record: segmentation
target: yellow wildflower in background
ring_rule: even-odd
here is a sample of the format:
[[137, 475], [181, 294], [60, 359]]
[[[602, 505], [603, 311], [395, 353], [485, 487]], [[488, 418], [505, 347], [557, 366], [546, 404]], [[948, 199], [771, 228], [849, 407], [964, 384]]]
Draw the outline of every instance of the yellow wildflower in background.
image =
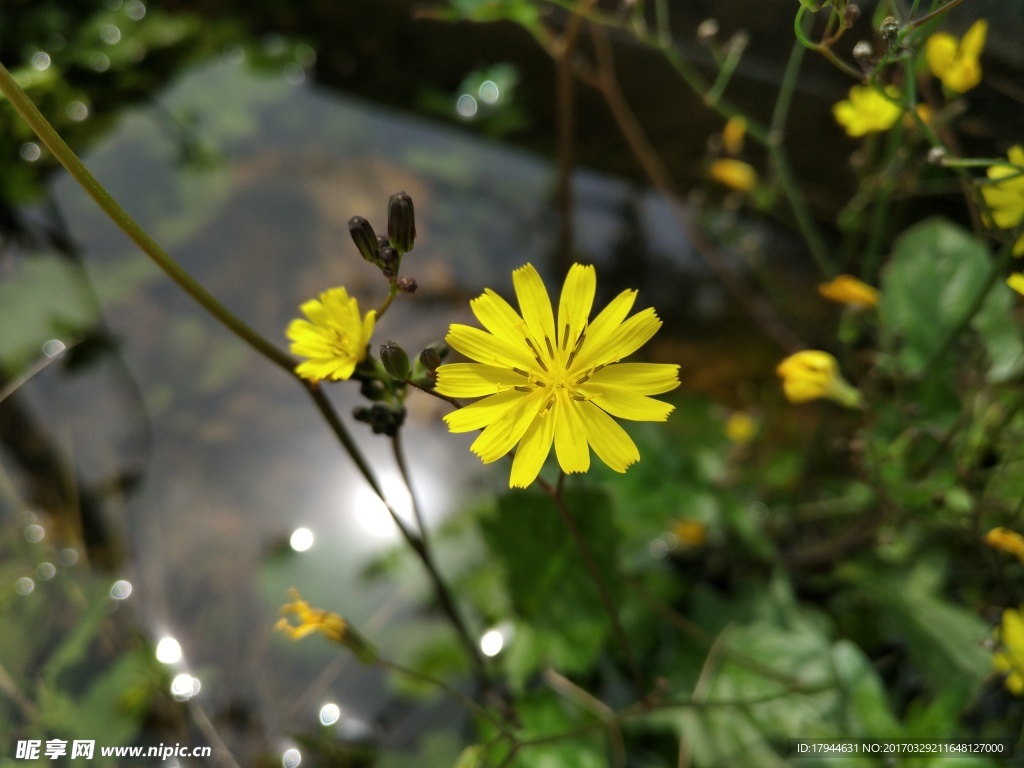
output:
[[[987, 176], [993, 182], [981, 185], [981, 192], [989, 209], [991, 221], [996, 226], [1003, 229], [1012, 229], [1024, 224], [1024, 146], [1016, 145], [1009, 150], [1008, 159], [1015, 167], [1004, 165], [990, 166], [987, 170]], [[1013, 256], [1024, 256], [1024, 232], [1013, 247]]]
[[734, 156], [740, 154], [743, 148], [747, 124], [746, 118], [740, 117], [732, 117], [726, 123], [723, 129], [722, 136], [722, 144], [726, 153]]
[[758, 179], [756, 170], [748, 164], [739, 160], [726, 158], [713, 161], [710, 167], [710, 174], [715, 180], [724, 185], [740, 192], [748, 192], [756, 186]]
[[286, 336], [292, 342], [290, 347], [293, 354], [309, 359], [296, 366], [296, 373], [311, 381], [349, 379], [357, 364], [363, 360], [374, 329], [376, 313], [373, 309], [361, 318], [356, 298], [348, 296], [345, 287], [338, 287], [320, 294], [319, 299], [313, 299], [301, 304], [301, 310], [308, 319], [295, 319], [287, 327]]
[[731, 414], [725, 424], [725, 433], [729, 440], [737, 444], [743, 445], [752, 442], [757, 430], [757, 425], [752, 416], [745, 412], [739, 411]]
[[1024, 273], [1012, 273], [1007, 279], [1007, 285], [1024, 296]]
[[[377, 659], [377, 652], [342, 616], [336, 613], [312, 607], [308, 602], [302, 599], [298, 591], [293, 588], [288, 591], [293, 602], [283, 605], [280, 611], [287, 616], [279, 619], [273, 628], [286, 634], [293, 640], [299, 640], [316, 633], [322, 634], [329, 640], [350, 649], [363, 663], [371, 663]], [[286, 617], [292, 615], [296, 617], [298, 624], [294, 626]]]
[[1014, 694], [1019, 696], [1024, 694], [1024, 618], [1019, 610], [1007, 609], [1003, 612], [1001, 625], [996, 631], [997, 638], [1000, 642], [1001, 650], [993, 656], [993, 666], [996, 671], [1007, 674], [1005, 681], [1006, 688]]
[[853, 86], [849, 91], [849, 99], [839, 102], [833, 106], [833, 112], [836, 120], [851, 137], [858, 137], [874, 132], [886, 131], [894, 125], [903, 113], [902, 107], [895, 100], [899, 99], [899, 92], [891, 86], [885, 90], [885, 95], [871, 86]]
[[982, 78], [980, 56], [986, 40], [987, 24], [986, 20], [977, 20], [960, 40], [947, 33], [936, 33], [929, 38], [926, 45], [926, 59], [933, 74], [940, 79], [945, 87], [957, 93], [965, 93], [978, 85]]
[[1003, 527], [998, 527], [989, 531], [985, 537], [985, 542], [995, 549], [1012, 554], [1024, 561], [1024, 536]]
[[556, 319], [544, 282], [530, 263], [512, 272], [520, 314], [490, 288], [471, 302], [471, 309], [486, 330], [453, 323], [446, 340], [450, 346], [475, 362], [443, 365], [438, 368], [436, 390], [446, 396], [483, 398], [445, 416], [451, 432], [467, 432], [484, 428], [470, 448], [485, 464], [498, 460], [518, 445], [510, 477], [510, 487], [527, 487], [536, 479], [553, 443], [559, 465], [565, 473], [586, 472], [590, 465], [590, 447], [612, 470], [623, 472], [640, 458], [636, 445], [612, 417], [642, 421], [665, 421], [674, 406], [649, 397], [678, 387], [678, 364], [618, 363], [641, 347], [662, 325], [653, 309], [648, 308], [626, 319], [638, 292], [623, 290], [593, 321], [589, 320], [597, 284], [595, 268], [574, 263], [565, 279]]
[[703, 523], [695, 520], [681, 519], [674, 522], [672, 526], [672, 532], [681, 547], [686, 548], [695, 548], [703, 546], [706, 542], [708, 533], [707, 526]]
[[819, 286], [819, 293], [826, 299], [856, 307], [869, 308], [876, 306], [879, 299], [879, 293], [877, 289], [850, 275], [842, 274], [830, 282]]
[[828, 398], [846, 407], [860, 407], [862, 400], [861, 393], [845, 381], [840, 372], [838, 363], [834, 357], [826, 352], [815, 350], [804, 350], [788, 357], [777, 366], [776, 372], [783, 380], [784, 393], [791, 402], [801, 403], [820, 398]]

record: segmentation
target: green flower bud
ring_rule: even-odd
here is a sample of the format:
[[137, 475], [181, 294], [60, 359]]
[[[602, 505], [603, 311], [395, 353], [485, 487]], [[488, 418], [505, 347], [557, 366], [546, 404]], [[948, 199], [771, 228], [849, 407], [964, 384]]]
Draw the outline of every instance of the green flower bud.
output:
[[437, 349], [431, 346], [422, 350], [419, 356], [419, 360], [426, 371], [434, 371], [441, 365], [441, 356]]
[[412, 250], [416, 236], [414, 208], [412, 198], [406, 192], [399, 192], [390, 197], [388, 211], [388, 238], [392, 247], [401, 255]]
[[361, 394], [369, 400], [374, 402], [382, 400], [387, 395], [387, 390], [383, 382], [378, 379], [366, 379], [361, 386]]
[[382, 343], [380, 347], [380, 358], [385, 369], [392, 378], [400, 382], [404, 382], [408, 380], [410, 373], [410, 362], [407, 353], [395, 342], [389, 340]]
[[408, 277], [401, 277], [397, 282], [397, 287], [400, 292], [410, 294], [415, 292], [418, 286], [414, 278]]
[[361, 216], [356, 216], [349, 220], [349, 228], [350, 234], [361, 256], [368, 262], [374, 264], [379, 264], [380, 256], [380, 249], [378, 243], [378, 238], [369, 222]]

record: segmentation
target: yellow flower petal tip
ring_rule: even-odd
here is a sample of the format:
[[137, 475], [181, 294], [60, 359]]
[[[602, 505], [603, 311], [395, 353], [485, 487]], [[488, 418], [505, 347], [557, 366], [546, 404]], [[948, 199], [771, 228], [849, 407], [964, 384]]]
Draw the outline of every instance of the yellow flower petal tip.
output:
[[1024, 273], [1014, 273], [1009, 276], [1006, 281], [1008, 286], [1020, 294], [1024, 295]]
[[[312, 607], [308, 602], [302, 599], [298, 591], [293, 588], [288, 591], [292, 602], [282, 606], [281, 611], [285, 616], [276, 622], [273, 630], [282, 632], [296, 641], [317, 633], [353, 652], [363, 663], [373, 663], [377, 658], [377, 652], [342, 616], [336, 613]], [[297, 623], [293, 624], [288, 618], [294, 617]]]
[[977, 20], [960, 40], [946, 33], [936, 33], [929, 38], [926, 45], [926, 59], [933, 74], [938, 77], [946, 88], [956, 93], [964, 93], [974, 88], [981, 82], [982, 76], [980, 57], [987, 35], [987, 20]]
[[365, 358], [367, 347], [375, 326], [376, 312], [372, 310], [364, 316], [360, 315], [357, 299], [349, 296], [344, 287], [337, 287], [324, 292], [316, 299], [309, 300], [301, 305], [301, 310], [306, 317], [293, 320], [286, 330], [286, 336], [291, 341], [290, 350], [296, 356], [308, 358], [296, 366], [296, 374], [315, 383], [322, 380], [345, 380], [351, 377], [357, 365]]
[[[1014, 229], [1024, 224], [1024, 146], [1016, 145], [1008, 151], [1008, 163], [990, 166], [987, 170], [988, 182], [982, 182], [981, 192], [988, 210], [985, 218], [989, 225], [1002, 229]], [[1013, 247], [1012, 252], [1016, 257], [1024, 256], [1024, 232], [1021, 232]], [[1020, 291], [1020, 280], [1010, 284], [1016, 290]]]
[[898, 91], [890, 86], [884, 93], [870, 86], [853, 86], [849, 91], [849, 98], [834, 105], [833, 112], [835, 118], [851, 137], [859, 137], [870, 133], [886, 131], [896, 123], [903, 111], [899, 101], [900, 95]]
[[1024, 617], [1022, 613], [1024, 606], [1017, 609], [1004, 609], [1001, 623], [996, 632], [1000, 650], [993, 657], [993, 669], [1006, 675], [1004, 684], [1011, 693], [1018, 696], [1024, 694]]
[[739, 160], [726, 158], [712, 161], [709, 172], [712, 178], [727, 187], [742, 192], [749, 192], [758, 184], [758, 176], [756, 170], [748, 164]]
[[830, 282], [819, 286], [819, 292], [823, 297], [832, 301], [859, 308], [870, 308], [877, 305], [879, 298], [878, 290], [855, 277], [843, 274], [838, 276]]
[[1024, 563], [1024, 537], [1020, 534], [1003, 527], [998, 527], [989, 531], [986, 535], [984, 541], [993, 548], [1016, 556]]
[[732, 117], [726, 123], [722, 132], [722, 146], [726, 153], [733, 156], [739, 155], [743, 148], [747, 126], [747, 122], [745, 118], [739, 117]]
[[534, 482], [553, 446], [560, 468], [568, 474], [588, 471], [592, 452], [611, 469], [621, 473], [641, 458], [635, 444], [614, 418], [644, 421], [665, 421], [674, 406], [651, 397], [678, 387], [678, 364], [620, 363], [647, 342], [662, 325], [653, 309], [645, 309], [627, 318], [637, 292], [623, 291], [591, 321], [590, 317], [596, 291], [596, 269], [576, 263], [568, 270], [556, 312], [540, 275], [529, 263], [512, 273], [519, 312], [491, 289], [471, 302], [471, 309], [484, 328], [453, 324], [446, 339], [450, 346], [474, 362], [441, 365], [437, 370], [436, 392], [455, 398], [482, 398], [444, 417], [452, 433], [483, 429], [470, 448], [486, 464], [497, 460], [516, 448], [509, 486], [525, 488]]
[[794, 403], [801, 403], [820, 398], [830, 399], [848, 408], [861, 408], [863, 404], [861, 392], [847, 383], [840, 373], [838, 363], [832, 355], [818, 350], [804, 350], [788, 357], [777, 366], [776, 372], [783, 381], [783, 389], [787, 399]]

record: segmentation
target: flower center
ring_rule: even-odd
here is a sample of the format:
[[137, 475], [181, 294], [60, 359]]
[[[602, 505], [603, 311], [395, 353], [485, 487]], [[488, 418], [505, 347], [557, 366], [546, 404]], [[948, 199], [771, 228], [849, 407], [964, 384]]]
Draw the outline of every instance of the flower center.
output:
[[538, 345], [530, 336], [524, 334], [524, 341], [531, 351], [537, 366], [528, 370], [513, 368], [515, 372], [525, 377], [528, 383], [514, 387], [519, 391], [532, 392], [539, 388], [544, 388], [550, 390], [541, 409], [545, 411], [551, 408], [556, 398], [562, 392], [573, 400], [586, 401], [592, 398], [582, 395], [578, 390], [595, 372], [606, 366], [602, 365], [583, 370], [574, 370], [573, 366], [585, 340], [587, 327], [584, 327], [572, 340], [570, 329], [567, 323], [556, 343], [546, 334]]

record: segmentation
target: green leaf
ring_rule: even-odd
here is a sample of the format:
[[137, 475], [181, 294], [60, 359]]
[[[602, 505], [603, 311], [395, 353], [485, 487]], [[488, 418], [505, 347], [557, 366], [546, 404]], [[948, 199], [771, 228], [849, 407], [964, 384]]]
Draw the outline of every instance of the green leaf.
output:
[[[536, 492], [512, 492], [499, 497], [497, 515], [482, 522], [482, 533], [492, 556], [503, 566], [513, 610], [539, 633], [557, 635], [573, 649], [577, 669], [585, 667], [599, 654], [610, 627], [598, 589], [572, 536], [555, 505], [549, 497]], [[614, 577], [618, 536], [613, 523], [611, 503], [605, 494], [595, 491], [565, 491], [565, 504], [615, 600], [619, 580]]]
[[[928, 360], [939, 351], [945, 339], [963, 320], [988, 277], [992, 266], [987, 249], [969, 232], [943, 219], [930, 219], [908, 230], [894, 244], [891, 261], [882, 276], [882, 287], [879, 311], [884, 345], [897, 359], [904, 372], [913, 375], [921, 373]], [[983, 333], [997, 369], [1002, 372], [1007, 364], [1008, 350], [1007, 333], [996, 316], [999, 306], [983, 310], [974, 321]], [[988, 301], [1005, 302], [995, 291]]]

